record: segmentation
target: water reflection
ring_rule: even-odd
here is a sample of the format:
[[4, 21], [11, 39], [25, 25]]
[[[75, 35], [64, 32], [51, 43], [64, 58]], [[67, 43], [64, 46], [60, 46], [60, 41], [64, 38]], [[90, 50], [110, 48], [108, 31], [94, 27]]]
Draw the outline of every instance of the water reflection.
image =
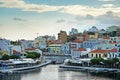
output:
[[[95, 75], [85, 72], [78, 71], [74, 71], [59, 69], [58, 65], [49, 65], [47, 66], [46, 66], [36, 71], [37, 70], [29, 72], [26, 71], [25, 73], [10, 75], [11, 76], [4, 75], [0, 75], [0, 79], [1, 78], [0, 80], [116, 80], [120, 80], [120, 77], [116, 77], [116, 76], [120, 76], [115, 74], [114, 77], [111, 77], [112, 76], [107, 74], [101, 75], [97, 75], [93, 74]], [[111, 75], [113, 76], [113, 74]]]

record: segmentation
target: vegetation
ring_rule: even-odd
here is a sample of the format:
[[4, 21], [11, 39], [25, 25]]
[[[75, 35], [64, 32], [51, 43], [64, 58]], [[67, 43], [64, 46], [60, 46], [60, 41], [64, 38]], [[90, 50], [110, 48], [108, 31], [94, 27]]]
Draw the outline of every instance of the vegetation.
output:
[[94, 65], [96, 65], [97, 63], [97, 65], [104, 61], [104, 59], [102, 58], [93, 58], [95, 59], [91, 59], [91, 63]]
[[118, 62], [119, 64], [119, 59], [117, 58], [109, 59], [105, 60], [101, 58], [93, 58], [95, 59], [91, 59], [91, 64], [94, 65], [101, 66], [101, 65], [105, 67], [116, 67], [117, 65]]
[[93, 32], [88, 32], [89, 35], [95, 35], [95, 33]]
[[36, 59], [40, 57], [41, 56], [40, 53], [34, 52], [26, 52], [28, 53], [26, 57], [29, 58]]
[[14, 55], [14, 54], [10, 56], [10, 59], [19, 59], [20, 57], [16, 55]]
[[36, 56], [33, 54], [27, 54], [26, 58], [30, 58], [35, 59]]
[[11, 57], [9, 55], [5, 54], [4, 54], [1, 59], [3, 60], [7, 60]]
[[77, 37], [73, 35], [69, 35], [71, 36], [67, 36], [67, 42], [74, 41]]
[[20, 45], [20, 41], [11, 41], [10, 43], [13, 45]]

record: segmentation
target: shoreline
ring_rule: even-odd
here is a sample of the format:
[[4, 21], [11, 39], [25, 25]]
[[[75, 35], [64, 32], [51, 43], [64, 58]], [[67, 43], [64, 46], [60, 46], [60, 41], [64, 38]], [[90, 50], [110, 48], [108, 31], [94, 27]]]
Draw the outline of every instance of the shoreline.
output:
[[40, 68], [47, 65], [51, 63], [51, 61], [47, 61], [47, 62], [42, 63], [34, 66], [26, 67], [17, 68], [9, 69], [0, 70], [0, 73], [7, 74], [9, 75], [15, 73], [19, 73], [20, 71], [25, 72], [27, 70], [31, 70]]
[[74, 66], [64, 65], [60, 65], [59, 68], [67, 69], [72, 70], [81, 70], [79, 71], [83, 70], [87, 72], [94, 73], [120, 73], [120, 69], [112, 68], [104, 68], [92, 67], [88, 67]]

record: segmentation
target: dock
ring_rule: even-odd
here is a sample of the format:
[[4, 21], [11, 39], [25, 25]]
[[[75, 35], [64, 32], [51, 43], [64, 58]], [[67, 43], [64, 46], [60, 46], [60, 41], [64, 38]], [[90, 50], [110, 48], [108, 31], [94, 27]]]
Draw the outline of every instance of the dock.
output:
[[60, 65], [59, 68], [70, 69], [68, 70], [72, 69], [70, 70], [76, 70], [74, 69], [79, 70], [83, 70], [87, 71], [91, 73], [120, 73], [120, 69], [112, 68], [104, 68], [92, 67], [88, 67], [78, 66], [74, 66], [64, 65]]
[[18, 68], [6, 69], [0, 70], [0, 73], [6, 74], [10, 74], [17, 73], [19, 71], [29, 70], [39, 68], [47, 65], [51, 63], [51, 61], [46, 61], [48, 62], [44, 62], [40, 64], [34, 66], [24, 67]]

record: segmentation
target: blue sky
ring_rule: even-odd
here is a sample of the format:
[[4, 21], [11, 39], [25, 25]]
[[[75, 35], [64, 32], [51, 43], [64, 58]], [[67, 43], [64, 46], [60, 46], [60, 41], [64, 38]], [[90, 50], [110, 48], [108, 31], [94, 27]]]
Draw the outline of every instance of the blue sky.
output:
[[42, 36], [43, 35], [57, 35], [60, 30], [64, 30], [68, 32], [72, 29], [70, 28], [76, 28], [81, 32], [86, 29], [87, 31], [90, 27], [95, 26], [101, 29], [102, 28], [106, 29], [105, 28], [113, 25], [120, 26], [120, 0], [0, 0], [0, 37], [12, 40], [25, 39], [33, 39], [35, 38], [37, 33]]

